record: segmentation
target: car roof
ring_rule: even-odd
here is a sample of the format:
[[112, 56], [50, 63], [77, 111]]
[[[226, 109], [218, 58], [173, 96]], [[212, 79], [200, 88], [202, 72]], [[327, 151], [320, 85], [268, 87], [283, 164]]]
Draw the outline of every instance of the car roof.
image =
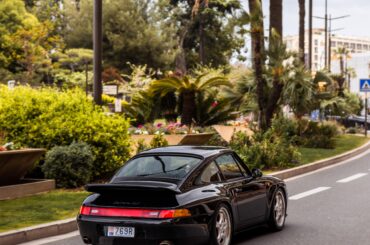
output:
[[169, 147], [164, 147], [156, 148], [144, 151], [138, 154], [139, 157], [139, 155], [152, 154], [167, 154], [165, 153], [172, 154], [188, 154], [200, 156], [200, 157], [205, 158], [225, 152], [232, 151], [228, 149], [229, 148], [214, 146], [167, 146]]

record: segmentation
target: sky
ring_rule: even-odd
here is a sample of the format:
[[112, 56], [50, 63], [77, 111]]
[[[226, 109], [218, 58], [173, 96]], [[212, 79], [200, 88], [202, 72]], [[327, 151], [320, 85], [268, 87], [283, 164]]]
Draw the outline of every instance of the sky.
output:
[[[332, 22], [332, 29], [344, 28], [344, 29], [333, 33], [339, 35], [365, 37], [370, 37], [370, 0], [328, 0], [328, 15], [331, 14], [332, 18], [338, 17], [346, 15], [351, 15], [348, 18], [336, 20]], [[298, 0], [283, 0], [283, 4], [284, 8], [283, 15], [284, 20], [283, 27], [284, 36], [289, 35], [297, 35], [299, 26], [298, 25], [299, 12], [298, 5]], [[313, 16], [320, 16], [324, 17], [325, 13], [325, 0], [313, 0]], [[263, 0], [264, 15], [266, 20], [266, 27], [268, 26], [269, 6], [269, 0]], [[324, 28], [324, 20], [315, 19], [313, 23], [313, 28]], [[308, 0], [306, 0], [307, 7], [306, 8], [306, 28], [308, 28]], [[241, 0], [247, 8], [247, 0]]]

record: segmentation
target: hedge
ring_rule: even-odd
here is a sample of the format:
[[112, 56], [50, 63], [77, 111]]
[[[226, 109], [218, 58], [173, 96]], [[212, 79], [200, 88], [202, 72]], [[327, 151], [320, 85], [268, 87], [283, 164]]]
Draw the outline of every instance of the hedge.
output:
[[70, 145], [73, 142], [84, 142], [90, 145], [95, 158], [93, 166], [93, 179], [105, 177], [113, 172], [117, 169], [129, 158], [130, 152], [130, 142], [128, 132], [129, 120], [117, 115], [108, 115], [99, 107], [94, 105], [92, 98], [86, 96], [82, 90], [77, 89], [60, 92], [52, 88], [45, 88], [35, 89], [25, 86], [21, 86], [17, 87], [13, 90], [9, 90], [6, 86], [0, 86], [0, 131], [5, 133], [6, 140], [22, 144], [23, 146], [50, 149], [56, 146]]

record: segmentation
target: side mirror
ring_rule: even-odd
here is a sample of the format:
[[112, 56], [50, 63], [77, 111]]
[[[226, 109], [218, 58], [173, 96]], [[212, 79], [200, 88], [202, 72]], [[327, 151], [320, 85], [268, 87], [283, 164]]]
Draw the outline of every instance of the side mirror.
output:
[[253, 169], [252, 170], [252, 177], [254, 178], [258, 178], [263, 176], [263, 174], [261, 170], [256, 168], [255, 168]]

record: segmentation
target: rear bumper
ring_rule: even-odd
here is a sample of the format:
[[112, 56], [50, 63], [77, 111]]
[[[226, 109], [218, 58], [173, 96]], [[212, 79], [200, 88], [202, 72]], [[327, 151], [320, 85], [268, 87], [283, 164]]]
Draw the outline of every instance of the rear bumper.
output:
[[[195, 245], [208, 244], [209, 236], [208, 226], [205, 224], [198, 224], [189, 222], [185, 223], [180, 220], [146, 220], [124, 219], [120, 219], [97, 217], [89, 217], [80, 215], [77, 219], [78, 226], [82, 238], [86, 243], [110, 245], [121, 244], [129, 245], [133, 244], [137, 245], [142, 244], [152, 245], [157, 245], [162, 241], [170, 241], [176, 245], [186, 245], [190, 244]], [[123, 238], [105, 237], [105, 226], [122, 226], [135, 227], [135, 238]]]

